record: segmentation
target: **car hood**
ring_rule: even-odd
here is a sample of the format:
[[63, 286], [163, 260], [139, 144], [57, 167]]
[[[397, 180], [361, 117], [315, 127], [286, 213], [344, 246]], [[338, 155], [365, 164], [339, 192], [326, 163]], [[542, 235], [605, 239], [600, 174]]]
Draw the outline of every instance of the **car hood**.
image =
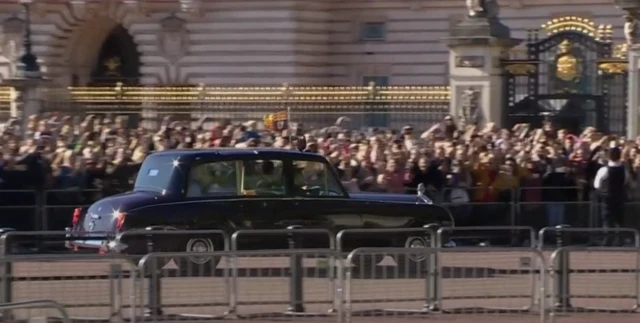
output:
[[424, 202], [414, 194], [401, 194], [379, 193], [371, 193], [365, 192], [363, 193], [350, 193], [350, 197], [354, 199], [371, 201], [388, 202], [404, 203], [423, 204]]

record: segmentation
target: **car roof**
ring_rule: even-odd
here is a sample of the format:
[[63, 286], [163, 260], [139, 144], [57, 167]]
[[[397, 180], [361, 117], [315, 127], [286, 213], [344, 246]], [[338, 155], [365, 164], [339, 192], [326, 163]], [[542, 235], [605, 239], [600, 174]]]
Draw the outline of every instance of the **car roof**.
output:
[[194, 158], [202, 158], [209, 159], [221, 156], [240, 159], [247, 158], [254, 158], [257, 156], [275, 159], [279, 158], [294, 159], [301, 159], [308, 160], [310, 159], [325, 160], [325, 158], [317, 154], [313, 153], [301, 152], [296, 150], [292, 150], [272, 148], [211, 148], [207, 149], [178, 149], [151, 153], [154, 156], [163, 156], [182, 157], [191, 159]]

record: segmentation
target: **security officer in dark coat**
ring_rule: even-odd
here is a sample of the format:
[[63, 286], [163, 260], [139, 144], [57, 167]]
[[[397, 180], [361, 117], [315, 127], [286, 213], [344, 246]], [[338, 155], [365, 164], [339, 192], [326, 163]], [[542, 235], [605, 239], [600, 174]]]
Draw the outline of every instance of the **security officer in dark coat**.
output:
[[609, 149], [608, 158], [608, 164], [599, 169], [594, 180], [594, 187], [599, 191], [603, 198], [604, 204], [604, 209], [602, 215], [603, 225], [608, 228], [621, 227], [625, 227], [625, 217], [626, 189], [633, 187], [632, 177], [621, 161], [621, 150], [617, 147], [613, 147]]

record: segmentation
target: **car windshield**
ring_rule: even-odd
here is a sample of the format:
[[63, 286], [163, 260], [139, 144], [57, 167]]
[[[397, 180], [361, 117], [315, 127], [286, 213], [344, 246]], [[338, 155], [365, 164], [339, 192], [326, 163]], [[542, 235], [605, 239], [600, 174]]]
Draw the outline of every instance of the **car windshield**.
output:
[[145, 160], [136, 178], [134, 186], [134, 190], [141, 191], [151, 191], [163, 193], [171, 193], [171, 185], [173, 176], [175, 176], [175, 172], [180, 169], [180, 162], [176, 157], [164, 155], [150, 155]]

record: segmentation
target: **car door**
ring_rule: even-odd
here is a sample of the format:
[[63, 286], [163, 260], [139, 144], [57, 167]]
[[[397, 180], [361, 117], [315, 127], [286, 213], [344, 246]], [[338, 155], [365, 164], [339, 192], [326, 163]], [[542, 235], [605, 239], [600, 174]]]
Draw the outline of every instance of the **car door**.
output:
[[[396, 204], [373, 201], [359, 201], [359, 207], [363, 223], [363, 228], [386, 229], [396, 229], [416, 227], [415, 219], [411, 211], [407, 206], [411, 207], [411, 204]], [[407, 234], [390, 233], [380, 233], [373, 235], [364, 236], [357, 241], [358, 245], [353, 247], [403, 247]]]
[[335, 234], [341, 230], [351, 228], [360, 228], [362, 225], [361, 217], [357, 209], [353, 207], [352, 203], [349, 199], [343, 198], [295, 198], [287, 201], [290, 216], [287, 220], [287, 224], [299, 225], [305, 228], [316, 228], [327, 229]]
[[[346, 229], [352, 229], [362, 227], [361, 217], [357, 209], [353, 207], [352, 202], [347, 198], [294, 198], [283, 202], [283, 206], [288, 209], [286, 218], [282, 216], [281, 225], [284, 227], [291, 225], [298, 225], [306, 229], [321, 229], [329, 231], [332, 237], [335, 237], [339, 231]], [[319, 233], [305, 235], [303, 243], [305, 248], [329, 248], [329, 239], [325, 234]]]
[[[278, 159], [252, 159], [242, 161], [240, 169], [240, 195], [239, 199], [242, 229], [255, 230], [283, 229], [287, 226], [283, 220], [289, 218], [288, 211], [291, 209], [283, 204], [287, 197], [283, 161]], [[248, 249], [279, 249], [288, 247], [286, 238], [255, 233], [246, 233], [237, 239], [246, 244]]]
[[290, 202], [294, 217], [307, 227], [327, 229], [335, 236], [340, 231], [345, 229], [362, 228], [362, 221], [358, 209], [353, 200], [349, 198], [346, 192], [338, 180], [330, 165], [324, 161], [293, 161], [290, 168], [292, 193], [294, 197]]
[[243, 225], [242, 229], [262, 230], [283, 228], [278, 224], [278, 220], [281, 207], [281, 198], [253, 198], [241, 198], [240, 206], [241, 214], [241, 221]]
[[360, 201], [359, 206], [361, 213], [363, 225], [364, 228], [401, 228], [413, 226], [415, 218], [411, 212], [407, 212], [411, 207], [413, 205], [404, 205], [400, 203], [396, 204], [384, 202], [370, 201]]

